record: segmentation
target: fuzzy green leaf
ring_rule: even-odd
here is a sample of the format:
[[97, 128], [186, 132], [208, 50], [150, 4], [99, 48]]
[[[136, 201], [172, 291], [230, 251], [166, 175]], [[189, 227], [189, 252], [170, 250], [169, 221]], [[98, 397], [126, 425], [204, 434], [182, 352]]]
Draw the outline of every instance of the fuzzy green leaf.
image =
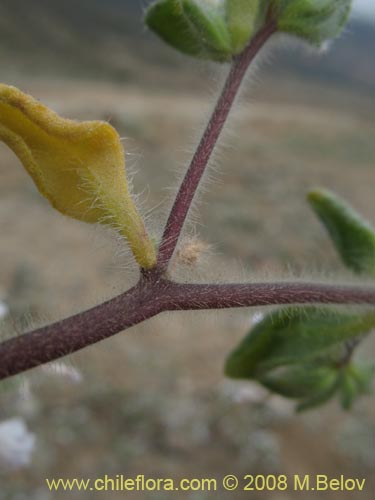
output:
[[274, 14], [277, 20], [279, 30], [303, 39], [314, 45], [319, 46], [326, 41], [336, 37], [343, 29], [348, 19], [351, 10], [352, 0], [273, 0], [273, 4]]
[[226, 375], [233, 378], [259, 378], [272, 369], [288, 364], [312, 363], [323, 359], [330, 363], [341, 358], [343, 354], [344, 344], [348, 340], [362, 336], [375, 327], [375, 312], [370, 312], [363, 314], [348, 313], [325, 307], [309, 306], [307, 307], [290, 307], [275, 311], [266, 316], [262, 321], [255, 326], [240, 344], [229, 356], [226, 362], [225, 371]]
[[258, 382], [271, 391], [284, 397], [298, 401], [297, 410], [300, 411], [321, 405], [329, 400], [338, 392], [343, 409], [350, 410], [357, 398], [362, 395], [371, 393], [375, 372], [375, 364], [350, 364], [342, 366], [333, 364], [324, 364], [318, 362], [313, 364], [293, 365], [287, 365], [275, 369], [258, 378]]
[[337, 371], [333, 366], [323, 366], [319, 364], [307, 364], [302, 366], [298, 365], [291, 365], [277, 368], [264, 375], [259, 378], [259, 382], [271, 391], [288, 398], [299, 399], [309, 398], [322, 392], [336, 382], [338, 376]]
[[331, 385], [327, 385], [324, 389], [308, 398], [305, 399], [299, 403], [297, 407], [297, 411], [300, 412], [305, 411], [312, 408], [323, 405], [335, 396], [340, 386], [340, 382], [338, 376]]
[[311, 206], [326, 228], [339, 254], [346, 265], [355, 272], [375, 276], [375, 232], [367, 222], [345, 202], [327, 190], [314, 190], [309, 193], [308, 200]]

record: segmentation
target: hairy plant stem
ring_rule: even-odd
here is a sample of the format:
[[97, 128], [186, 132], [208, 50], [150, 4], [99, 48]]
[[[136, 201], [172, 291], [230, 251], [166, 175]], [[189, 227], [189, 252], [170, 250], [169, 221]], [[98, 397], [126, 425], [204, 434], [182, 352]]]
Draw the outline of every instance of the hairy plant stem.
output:
[[263, 46], [276, 30], [276, 25], [271, 18], [252, 40], [242, 53], [235, 58], [219, 98], [180, 187], [176, 197], [164, 230], [158, 256], [158, 268], [166, 270], [175, 249], [194, 197], [206, 169], [215, 146], [224, 126], [249, 66]]
[[288, 283], [220, 284], [180, 284], [166, 279], [156, 272], [149, 272], [141, 278], [137, 285], [126, 292], [98, 306], [63, 320], [0, 343], [0, 380], [63, 357], [102, 340], [159, 314], [164, 311], [176, 311], [218, 309], [279, 304], [303, 304], [310, 303], [333, 304], [362, 304], [375, 305], [375, 289], [345, 286], [336, 286], [316, 284]]
[[248, 46], [234, 61], [220, 97], [177, 195], [165, 228], [156, 267], [142, 270], [140, 279], [134, 287], [118, 296], [100, 305], [60, 321], [10, 339], [0, 343], [0, 379], [4, 379], [78, 351], [166, 311], [199, 310], [271, 305], [316, 303], [323, 304], [346, 304], [375, 305], [375, 288], [364, 288], [356, 286], [338, 286], [322, 284], [303, 283], [203, 284], [184, 284], [173, 282], [166, 277], [166, 270], [173, 254], [193, 199], [207, 165], [250, 63], [275, 30], [273, 22], [269, 21]]

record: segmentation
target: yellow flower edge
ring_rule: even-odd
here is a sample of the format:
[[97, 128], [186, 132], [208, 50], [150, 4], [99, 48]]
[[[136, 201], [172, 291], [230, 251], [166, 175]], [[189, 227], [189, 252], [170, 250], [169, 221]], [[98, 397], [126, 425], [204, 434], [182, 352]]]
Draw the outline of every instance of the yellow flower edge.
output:
[[34, 181], [41, 194], [50, 201], [53, 207], [65, 215], [89, 223], [101, 223], [114, 228], [126, 238], [138, 264], [144, 268], [152, 268], [156, 262], [155, 249], [148, 236], [142, 219], [130, 194], [126, 178], [124, 151], [118, 134], [112, 126], [103, 121], [86, 121], [80, 122], [63, 118], [30, 96], [11, 86], [0, 84], [0, 139], [12, 149]]

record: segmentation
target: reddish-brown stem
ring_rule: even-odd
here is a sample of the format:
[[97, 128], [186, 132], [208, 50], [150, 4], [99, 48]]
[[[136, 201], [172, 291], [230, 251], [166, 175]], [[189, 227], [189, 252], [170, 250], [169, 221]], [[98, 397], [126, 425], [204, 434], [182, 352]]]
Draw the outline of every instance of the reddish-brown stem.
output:
[[157, 265], [161, 269], [166, 269], [175, 249], [191, 205], [218, 139], [234, 102], [249, 66], [265, 43], [276, 30], [276, 24], [270, 19], [267, 24], [261, 29], [242, 53], [234, 59], [232, 66], [214, 110], [184, 178], [178, 192], [165, 227], [160, 246]]
[[199, 310], [282, 304], [302, 304], [309, 303], [332, 304], [360, 304], [375, 305], [375, 289], [345, 286], [335, 286], [318, 284], [288, 283], [220, 284], [180, 284], [164, 279], [156, 274], [142, 278], [137, 285], [128, 291], [98, 306], [58, 322], [8, 340], [0, 344], [0, 379], [4, 379], [51, 361], [56, 360], [102, 340], [165, 311]]

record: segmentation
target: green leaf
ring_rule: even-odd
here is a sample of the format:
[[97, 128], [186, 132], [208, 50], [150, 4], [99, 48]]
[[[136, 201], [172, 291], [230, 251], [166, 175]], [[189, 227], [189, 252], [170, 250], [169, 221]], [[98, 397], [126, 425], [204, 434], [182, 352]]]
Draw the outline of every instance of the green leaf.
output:
[[375, 233], [371, 226], [356, 212], [346, 203], [331, 192], [326, 190], [314, 190], [309, 193], [308, 200], [311, 206], [326, 228], [337, 250], [343, 261], [349, 268], [358, 273], [364, 273], [368, 275], [375, 276]]
[[375, 365], [348, 365], [341, 370], [340, 379], [340, 394], [341, 404], [343, 408], [349, 410], [352, 406], [355, 400], [360, 396], [364, 394], [369, 394], [371, 391], [371, 387], [375, 372]]
[[301, 38], [315, 45], [319, 46], [326, 41], [336, 37], [343, 29], [348, 19], [351, 10], [352, 0], [273, 0], [273, 7], [279, 30]]
[[357, 364], [351, 367], [351, 372], [353, 377], [356, 381], [360, 392], [360, 394], [369, 394], [372, 392], [372, 388], [375, 375], [375, 363], [360, 363], [362, 364], [357, 363]]
[[230, 38], [224, 20], [224, 11], [222, 6], [213, 2], [199, 2], [195, 0], [158, 0], [149, 7], [146, 13], [145, 21], [149, 28], [167, 43], [183, 53], [200, 58], [222, 62], [230, 59]]
[[205, 47], [197, 35], [196, 29], [191, 24], [184, 15], [181, 0], [161, 0], [151, 5], [146, 12], [145, 20], [148, 27], [158, 35], [166, 42], [182, 52], [199, 57], [205, 51]]
[[336, 377], [335, 381], [330, 385], [323, 389], [319, 392], [304, 400], [299, 403], [297, 407], [297, 411], [300, 412], [322, 405], [327, 402], [335, 396], [340, 386], [340, 382], [339, 377]]
[[305, 365], [291, 365], [277, 368], [264, 375], [259, 378], [259, 382], [271, 391], [288, 398], [299, 399], [310, 398], [324, 391], [334, 383], [336, 382], [338, 376], [337, 371], [333, 366], [324, 366], [317, 364]]
[[341, 358], [345, 341], [362, 336], [375, 327], [375, 312], [358, 314], [339, 311], [328, 307], [316, 306], [290, 307], [275, 311], [266, 316], [262, 321], [255, 326], [240, 344], [229, 356], [226, 362], [225, 371], [226, 375], [233, 378], [258, 378], [274, 368], [288, 364], [312, 363], [321, 360], [332, 362]]
[[264, 376], [259, 378], [260, 383], [273, 392], [285, 397], [297, 400], [297, 411], [303, 411], [323, 404], [332, 398], [340, 388], [341, 378], [341, 370], [332, 365], [326, 366], [318, 364], [291, 365], [273, 370]]
[[194, 0], [182, 0], [184, 13], [189, 21], [196, 29], [204, 43], [212, 51], [224, 60], [230, 58], [231, 54], [231, 42], [225, 19], [225, 5], [223, 0], [210, 1]]
[[351, 409], [354, 401], [358, 395], [358, 387], [355, 380], [351, 375], [350, 371], [346, 369], [342, 371], [340, 379], [340, 395], [341, 405], [343, 409], [347, 410]]
[[260, 0], [226, 0], [226, 15], [228, 27], [231, 39], [232, 49], [234, 53], [238, 53], [243, 50], [265, 19], [268, 6], [268, 2]]

